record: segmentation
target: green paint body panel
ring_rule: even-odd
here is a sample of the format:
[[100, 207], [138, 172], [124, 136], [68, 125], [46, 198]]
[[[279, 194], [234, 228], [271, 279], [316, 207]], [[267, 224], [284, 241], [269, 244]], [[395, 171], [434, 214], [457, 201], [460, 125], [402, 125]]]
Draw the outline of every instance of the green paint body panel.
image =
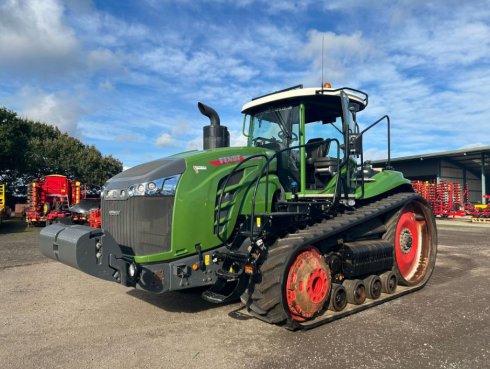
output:
[[[364, 198], [369, 198], [377, 196], [382, 194], [393, 189], [403, 185], [411, 184], [410, 180], [406, 179], [401, 172], [394, 171], [390, 170], [386, 170], [377, 174], [372, 177], [373, 181], [371, 182], [365, 182], [365, 187]], [[362, 192], [360, 187], [355, 190], [355, 196], [357, 199], [361, 198]]]
[[[366, 181], [365, 186], [364, 197], [362, 197], [362, 189], [359, 185], [354, 192], [356, 200], [363, 198], [366, 199], [371, 198], [382, 194], [393, 189], [403, 185], [411, 184], [410, 180], [406, 179], [401, 172], [386, 170], [373, 176], [370, 182]], [[333, 194], [335, 191], [335, 187], [337, 175], [335, 175], [324, 189], [320, 190], [304, 190], [304, 197], [308, 198], [308, 195], [329, 194]], [[286, 200], [292, 200], [292, 193], [286, 192]]]
[[[154, 254], [134, 256], [134, 260], [138, 263], [149, 263], [173, 260], [185, 256], [196, 254], [196, 245], [200, 245], [203, 252], [215, 248], [222, 244], [219, 238], [214, 234], [216, 211], [219, 194], [218, 190], [219, 182], [228, 175], [241, 159], [254, 155], [261, 154], [272, 156], [275, 152], [263, 148], [249, 147], [230, 147], [203, 151], [192, 151], [178, 154], [173, 156], [185, 159], [187, 168], [180, 178], [176, 191], [172, 220], [171, 251]], [[226, 187], [225, 194], [227, 189], [235, 189], [235, 194], [233, 200], [222, 204], [222, 214], [228, 209], [226, 217], [221, 216], [225, 229], [221, 235], [226, 239], [233, 230], [239, 215], [250, 214], [253, 190], [252, 182], [256, 179], [265, 163], [265, 159], [252, 159], [243, 164], [243, 177], [239, 184]], [[279, 179], [275, 174], [276, 166], [274, 161], [270, 167], [268, 195], [268, 203], [269, 211], [274, 192], [280, 188]], [[260, 182], [256, 203], [255, 212], [265, 212], [265, 177]]]

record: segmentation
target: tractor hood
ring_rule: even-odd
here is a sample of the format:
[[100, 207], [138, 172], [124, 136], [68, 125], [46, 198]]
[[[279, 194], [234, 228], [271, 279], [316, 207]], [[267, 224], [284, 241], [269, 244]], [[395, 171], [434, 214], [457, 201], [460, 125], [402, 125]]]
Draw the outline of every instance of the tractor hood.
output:
[[185, 159], [188, 168], [196, 171], [195, 166], [200, 166], [199, 170], [204, 170], [231, 165], [235, 165], [249, 157], [254, 155], [265, 154], [270, 157], [274, 154], [273, 150], [260, 147], [225, 147], [208, 150], [200, 151], [195, 150], [174, 155], [169, 158], [180, 158]]
[[138, 165], [122, 172], [113, 177], [106, 182], [105, 186], [105, 190], [129, 188], [128, 187], [137, 183], [144, 183], [171, 176], [181, 174], [186, 170], [186, 163], [184, 159], [175, 157], [169, 157]]
[[124, 189], [139, 183], [146, 183], [151, 181], [182, 174], [188, 169], [190, 169], [197, 173], [204, 170], [211, 170], [226, 166], [226, 167], [235, 165], [253, 155], [266, 154], [271, 157], [274, 152], [265, 148], [253, 147], [228, 147], [202, 151], [193, 150], [135, 166], [120, 173], [108, 180], [105, 185], [105, 190], [118, 189]]
[[[274, 151], [260, 147], [225, 147], [216, 149], [200, 151], [195, 150], [189, 151], [135, 166], [120, 173], [108, 180], [103, 188], [106, 195], [111, 190], [122, 190], [141, 183], [146, 183], [187, 173], [192, 176], [204, 172], [209, 175], [223, 171], [227, 172], [233, 167], [250, 156], [264, 154], [270, 157], [274, 154]], [[203, 179], [202, 174], [198, 177], [192, 178], [193, 181], [198, 181]]]

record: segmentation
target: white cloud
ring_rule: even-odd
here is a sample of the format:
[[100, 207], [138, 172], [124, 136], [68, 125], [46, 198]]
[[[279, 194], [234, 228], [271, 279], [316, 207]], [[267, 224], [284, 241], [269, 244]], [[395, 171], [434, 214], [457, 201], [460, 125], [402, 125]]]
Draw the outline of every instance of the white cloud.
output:
[[63, 8], [57, 0], [38, 1], [34, 0], [5, 0], [0, 7], [0, 49], [2, 53], [0, 60], [0, 66], [27, 72], [36, 65], [35, 69], [50, 73], [57, 72], [71, 64], [79, 46], [73, 30], [63, 22]]
[[74, 135], [78, 135], [78, 122], [81, 116], [86, 113], [79, 100], [65, 93], [47, 93], [41, 90], [30, 88], [24, 88], [21, 94], [17, 97], [21, 102], [23, 109], [19, 111], [20, 115], [24, 116], [32, 120], [47, 123], [58, 127], [62, 132], [66, 132]]
[[104, 48], [122, 47], [130, 43], [142, 41], [150, 37], [151, 32], [144, 24], [127, 22], [112, 15], [106, 12], [98, 11], [87, 11], [73, 18], [72, 22], [74, 26], [78, 31], [78, 36], [88, 44], [97, 45]]
[[113, 142], [124, 143], [143, 142], [147, 139], [146, 135], [142, 132], [125, 128], [118, 122], [108, 122], [102, 123], [91, 121], [82, 121], [77, 125], [82, 137], [98, 141]]
[[310, 59], [312, 62], [310, 77], [307, 78], [308, 84], [315, 85], [320, 85], [322, 72], [322, 62], [324, 80], [333, 82], [351, 79], [355, 70], [358, 65], [363, 65], [372, 60], [375, 53], [370, 41], [362, 37], [361, 32], [356, 32], [350, 35], [342, 34], [338, 34], [331, 32], [320, 32], [316, 30], [311, 30], [308, 34], [308, 39], [301, 50], [300, 55], [304, 58]]
[[112, 91], [114, 87], [113, 88], [113, 84], [110, 81], [106, 80], [100, 83], [99, 84], [99, 88], [100, 88], [107, 91]]
[[247, 137], [243, 136], [242, 132], [237, 130], [230, 130], [230, 146], [234, 147], [235, 146], [241, 147], [243, 146], [247, 146]]
[[202, 150], [203, 148], [203, 139], [202, 135], [201, 136], [193, 137], [195, 138], [188, 140], [186, 146], [186, 150]]
[[88, 67], [92, 70], [101, 70], [99, 69], [114, 70], [120, 68], [120, 58], [112, 51], [108, 49], [101, 48], [97, 48], [97, 49], [89, 51], [87, 54], [87, 63]]
[[174, 147], [178, 145], [179, 142], [173, 137], [167, 133], [164, 133], [157, 137], [155, 141], [155, 145], [162, 148]]

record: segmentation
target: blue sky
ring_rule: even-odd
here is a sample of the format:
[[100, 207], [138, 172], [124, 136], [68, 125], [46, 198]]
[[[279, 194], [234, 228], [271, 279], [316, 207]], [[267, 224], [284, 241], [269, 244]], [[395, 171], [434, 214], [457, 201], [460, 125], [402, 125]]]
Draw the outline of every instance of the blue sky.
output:
[[[490, 144], [490, 1], [462, 1], [316, 0], [292, 1], [248, 0], [136, 0], [132, 1], [50, 0], [1, 0], [0, 12], [0, 104], [28, 118], [47, 122], [120, 159], [127, 167], [182, 151], [202, 148], [202, 126], [209, 121], [197, 111], [197, 102], [201, 101], [215, 108], [230, 131], [234, 146], [245, 143], [240, 136], [242, 120], [240, 109], [252, 97], [301, 83], [307, 86], [320, 86], [322, 37], [325, 45], [324, 76], [335, 87], [348, 86], [364, 90], [370, 94], [370, 106], [357, 118], [364, 127], [385, 113], [392, 118], [392, 157]], [[381, 129], [366, 136], [369, 158], [385, 157], [385, 131]]]

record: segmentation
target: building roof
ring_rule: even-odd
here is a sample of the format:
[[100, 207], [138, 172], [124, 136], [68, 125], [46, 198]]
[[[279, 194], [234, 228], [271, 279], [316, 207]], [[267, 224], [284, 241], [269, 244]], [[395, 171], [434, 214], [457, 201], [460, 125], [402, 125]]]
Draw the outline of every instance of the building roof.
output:
[[[391, 159], [391, 163], [395, 164], [398, 163], [407, 163], [416, 162], [421, 160], [438, 159], [442, 159], [460, 167], [464, 167], [476, 173], [481, 173], [482, 155], [485, 155], [485, 164], [486, 162], [485, 172], [486, 176], [490, 175], [490, 146], [480, 146], [482, 147], [477, 147], [457, 150], [424, 154], [420, 154], [409, 156], [394, 158]], [[384, 167], [386, 164], [386, 159], [380, 160], [371, 161], [374, 167]]]

